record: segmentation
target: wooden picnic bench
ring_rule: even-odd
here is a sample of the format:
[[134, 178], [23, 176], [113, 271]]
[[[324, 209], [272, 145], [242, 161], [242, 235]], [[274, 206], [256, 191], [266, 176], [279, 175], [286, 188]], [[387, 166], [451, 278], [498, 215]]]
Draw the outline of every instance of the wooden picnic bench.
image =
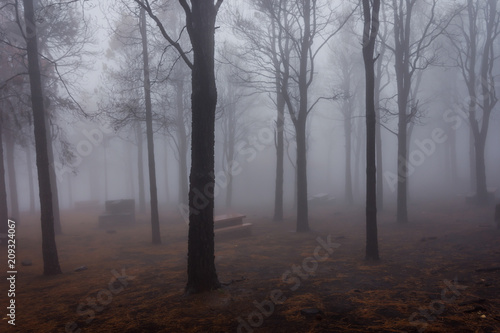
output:
[[247, 216], [242, 214], [222, 214], [214, 217], [214, 226], [215, 236], [217, 240], [224, 239], [241, 237], [250, 236], [251, 232], [252, 223], [243, 223], [243, 219]]
[[105, 212], [99, 216], [99, 227], [105, 228], [114, 226], [129, 225], [135, 223], [135, 199], [124, 199], [122, 200], [109, 200], [105, 202]]

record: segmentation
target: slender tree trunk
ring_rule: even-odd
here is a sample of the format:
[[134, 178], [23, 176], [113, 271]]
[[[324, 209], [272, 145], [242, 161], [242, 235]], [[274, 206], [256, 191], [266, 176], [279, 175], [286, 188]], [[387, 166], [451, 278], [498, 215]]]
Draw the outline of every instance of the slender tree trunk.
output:
[[137, 160], [138, 166], [138, 182], [139, 194], [139, 212], [144, 213], [146, 210], [144, 182], [143, 155], [143, 135], [141, 122], [137, 121], [135, 127], [137, 138], [137, 149], [138, 156]]
[[45, 119], [45, 123], [47, 138], [47, 150], [49, 161], [49, 166], [50, 178], [52, 194], [53, 198], [52, 197], [54, 220], [54, 227], [56, 235], [62, 234], [62, 228], [60, 216], [59, 198], [57, 180], [54, 164], [54, 156], [52, 143], [52, 139], [51, 128], [48, 120], [48, 116], [46, 112]]
[[475, 152], [476, 172], [476, 176], [477, 186], [476, 190], [477, 198], [479, 203], [488, 203], [488, 195], [486, 179], [485, 151], [485, 139], [482, 135], [481, 137], [475, 140]]
[[32, 162], [32, 158], [29, 144], [27, 144], [25, 149], [27, 165], [27, 172], [29, 188], [29, 202], [30, 200], [29, 211], [31, 215], [35, 214], [35, 194], [34, 183], [32, 167], [33, 163]]
[[[361, 134], [359, 134], [356, 140], [356, 146], [354, 152], [355, 156], [354, 157], [354, 165], [353, 188], [353, 197], [355, 196], [357, 198], [360, 196], [359, 193], [361, 186], [360, 184], [361, 180], [361, 168], [362, 170], [361, 161], [361, 157], [363, 153], [362, 148], [363, 144], [362, 143], [362, 138]], [[361, 121], [360, 119], [356, 122], [358, 123], [357, 128], [357, 134], [362, 132], [361, 125]]]
[[233, 186], [233, 178], [231, 170], [234, 157], [234, 152], [236, 137], [235, 139], [236, 133], [235, 134], [237, 122], [235, 118], [235, 111], [234, 103], [230, 108], [230, 115], [228, 120], [227, 118], [228, 124], [227, 129], [228, 137], [226, 138], [227, 142], [226, 153], [226, 162], [225, 160], [226, 168], [227, 185], [226, 190], [226, 208], [230, 210], [232, 206]]
[[74, 207], [73, 194], [72, 177], [71, 173], [67, 174], [68, 190], [68, 196], [69, 208], [73, 208]]
[[50, 177], [50, 169], [48, 151], [47, 133], [45, 126], [45, 117], [44, 102], [41, 78], [38, 55], [38, 50], [33, 0], [23, 0], [26, 26], [27, 54], [28, 58], [28, 69], [30, 81], [31, 95], [34, 123], [34, 130], [36, 146], [36, 154], [38, 174], [41, 212], [42, 244], [42, 252], [44, 264], [44, 275], [51, 275], [60, 274], [61, 270], [59, 265], [57, 249], [55, 240], [52, 195]]
[[3, 139], [3, 111], [4, 110], [0, 109], [0, 233], [7, 233], [8, 229], [8, 209], [6, 188], [4, 160]]
[[189, 220], [188, 247], [188, 279], [186, 287], [186, 293], [197, 293], [220, 288], [220, 283], [217, 276], [214, 259], [214, 222], [213, 218], [215, 177], [214, 171], [215, 125], [215, 113], [217, 101], [217, 95], [214, 60], [215, 32], [215, 21], [218, 7], [211, 1], [191, 1], [191, 10], [187, 18], [187, 27], [190, 37], [193, 50], [192, 79], [192, 141], [189, 204], [190, 211]]
[[283, 195], [284, 173], [284, 132], [285, 101], [281, 92], [279, 80], [277, 80], [276, 84], [277, 94], [276, 93], [277, 104], [276, 136], [276, 149], [277, 161], [276, 168], [275, 191], [274, 212], [273, 221], [283, 221]]
[[184, 121], [184, 83], [182, 79], [179, 79], [176, 83], [176, 93], [177, 115], [176, 123], [177, 131], [179, 155], [179, 204], [187, 204], [188, 198], [188, 168], [187, 163], [188, 143], [186, 131]]
[[[376, 144], [376, 167], [377, 177], [376, 181], [377, 189], [377, 207], [378, 211], [382, 211], [384, 206], [384, 198], [383, 175], [383, 155], [382, 138], [381, 131], [382, 127], [380, 121], [381, 123], [380, 113], [380, 78], [376, 78], [376, 82], [379, 82], [376, 86], [375, 91], [375, 101], [376, 123], [376, 138], [375, 136]], [[382, 71], [377, 71], [380, 76]], [[380, 63], [383, 60], [379, 60]]]
[[140, 26], [142, 40], [143, 56], [144, 91], [145, 95], [146, 117], [147, 139], [148, 157], [149, 175], [150, 197], [152, 236], [152, 244], [161, 244], [161, 239], [159, 223], [158, 203], [155, 165], [154, 146], [152, 111], [152, 105], [151, 101], [149, 59], [147, 33], [147, 25], [145, 11], [142, 7], [141, 9]]
[[296, 161], [297, 174], [297, 232], [305, 232], [309, 231], [308, 216], [307, 169], [307, 153], [306, 122], [305, 117], [297, 120], [296, 130], [297, 150], [297, 163]]
[[475, 154], [474, 139], [474, 135], [472, 129], [473, 128], [470, 128], [469, 135], [469, 169], [470, 185], [470, 189], [471, 193], [476, 193], [477, 182], [476, 179], [476, 163]]
[[[104, 197], [105, 201], [107, 201], [109, 197], [108, 186], [108, 176], [107, 157], [107, 139], [105, 136], [103, 139], [103, 147], [104, 159], [103, 157], [104, 163]], [[128, 151], [128, 154], [130, 154], [130, 151]], [[130, 164], [129, 166], [129, 171], [130, 169]]]
[[380, 4], [380, 0], [374, 0], [371, 14], [369, 0], [363, 0], [364, 22], [363, 55], [365, 66], [366, 88], [366, 132], [367, 130], [366, 147], [366, 210], [366, 260], [379, 260], [377, 227], [376, 180], [376, 116], [374, 94], [375, 88], [374, 61], [374, 47], [379, 25], [378, 19]]
[[18, 199], [17, 182], [15, 168], [15, 158], [14, 149], [15, 144], [12, 136], [8, 132], [5, 138], [6, 146], [6, 153], [8, 176], [11, 208], [10, 213], [10, 217], [17, 222], [19, 219], [19, 208]]
[[[231, 171], [230, 173], [231, 164], [234, 158], [234, 152], [230, 151], [228, 154], [227, 162], [228, 168], [228, 170], [226, 174], [227, 178], [226, 199], [226, 208], [231, 210], [232, 206], [233, 188], [233, 177]], [[229, 150], [235, 150], [230, 145]], [[233, 146], [234, 148], [234, 144], [233, 142]]]
[[457, 163], [458, 165], [457, 158], [456, 133], [454, 129], [450, 128], [450, 131], [448, 136], [450, 139], [449, 138], [450, 160], [450, 169], [451, 167], [450, 173], [451, 181], [455, 190], [457, 190], [456, 186], [458, 185], [458, 176]]
[[164, 182], [165, 188], [165, 199], [167, 204], [168, 204], [170, 200], [169, 191], [168, 170], [169, 167], [168, 162], [168, 145], [167, 136], [165, 136], [164, 149], [164, 166], [165, 184]]
[[406, 103], [402, 103], [400, 107], [404, 107], [404, 110], [399, 110], [398, 141], [398, 153], [397, 168], [398, 172], [397, 195], [397, 219], [398, 223], [408, 223], [407, 202], [407, 180], [408, 168], [409, 166], [407, 162], [407, 124]]
[[352, 127], [351, 112], [346, 111], [344, 114], [344, 123], [345, 145], [345, 200], [348, 205], [353, 205], [352, 175], [351, 159], [352, 151]]

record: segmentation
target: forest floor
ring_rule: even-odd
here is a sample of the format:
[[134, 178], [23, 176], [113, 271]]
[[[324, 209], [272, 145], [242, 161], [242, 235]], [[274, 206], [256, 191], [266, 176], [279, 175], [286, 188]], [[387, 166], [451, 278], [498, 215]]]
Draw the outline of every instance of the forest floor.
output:
[[[0, 328], [2, 332], [262, 332], [500, 332], [500, 230], [493, 225], [493, 207], [480, 208], [463, 204], [459, 201], [410, 206], [410, 222], [405, 225], [396, 225], [393, 210], [389, 209], [379, 214], [379, 244], [381, 260], [375, 264], [364, 261], [365, 230], [363, 207], [343, 208], [339, 206], [310, 206], [310, 225], [313, 231], [299, 234], [294, 232], [294, 215], [291, 211], [283, 222], [276, 223], [258, 209], [243, 209], [237, 212], [247, 214], [246, 222], [254, 223], [251, 237], [217, 241], [215, 258], [219, 280], [225, 285], [219, 290], [199, 295], [184, 296], [183, 291], [186, 281], [187, 226], [177, 212], [162, 213], [161, 220], [162, 245], [151, 245], [151, 233], [146, 216], [138, 216], [139, 223], [130, 227], [115, 228], [114, 232], [97, 228], [97, 212], [64, 212], [62, 216], [64, 234], [56, 237], [63, 275], [43, 277], [39, 220], [33, 216], [23, 216], [17, 232], [16, 326], [8, 325], [4, 313]], [[6, 312], [8, 286], [3, 268], [1, 274], [0, 307]], [[33, 266], [21, 266], [22, 260], [32, 260]], [[79, 266], [87, 266], [87, 270], [75, 271]]]

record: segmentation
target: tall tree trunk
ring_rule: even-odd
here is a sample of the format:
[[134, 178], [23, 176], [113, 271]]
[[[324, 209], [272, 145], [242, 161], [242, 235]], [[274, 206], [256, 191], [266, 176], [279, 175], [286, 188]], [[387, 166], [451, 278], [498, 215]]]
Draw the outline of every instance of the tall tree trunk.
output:
[[488, 203], [488, 195], [486, 179], [485, 151], [485, 139], [482, 135], [481, 137], [475, 140], [475, 151], [476, 173], [476, 186], [477, 184], [476, 190], [477, 198], [479, 203]]
[[135, 125], [135, 129], [137, 137], [137, 153], [138, 155], [137, 159], [138, 167], [138, 182], [139, 194], [139, 212], [144, 213], [146, 210], [144, 182], [143, 153], [143, 135], [141, 122], [137, 121]]
[[276, 83], [277, 95], [276, 93], [277, 107], [276, 134], [276, 153], [277, 159], [276, 170], [275, 189], [274, 212], [273, 221], [283, 221], [283, 195], [284, 173], [284, 137], [285, 105], [285, 101], [281, 92], [279, 78], [277, 78]]
[[188, 200], [188, 168], [187, 163], [188, 143], [184, 120], [184, 83], [182, 77], [176, 82], [176, 93], [177, 115], [176, 120], [178, 148], [179, 164], [179, 179], [178, 177], [179, 185], [179, 204], [186, 204]]
[[375, 42], [378, 31], [379, 23], [378, 19], [380, 4], [380, 0], [374, 0], [373, 4], [372, 13], [370, 13], [370, 0], [363, 0], [364, 25], [363, 44], [363, 57], [365, 65], [366, 89], [366, 131], [367, 135], [366, 140], [366, 213], [366, 260], [379, 260], [377, 226], [376, 181], [376, 147], [375, 143], [376, 137], [376, 116], [374, 94], [375, 89], [374, 58], [373, 59]]
[[151, 96], [150, 85], [151, 87], [150, 79], [149, 60], [146, 17], [144, 8], [141, 8], [140, 27], [142, 40], [143, 56], [143, 64], [144, 86], [146, 113], [147, 143], [148, 153], [149, 180], [150, 192], [151, 223], [152, 229], [152, 244], [161, 244], [161, 239], [159, 223], [158, 202], [157, 194], [156, 173], [155, 168], [154, 145]]
[[33, 112], [35, 141], [36, 145], [36, 155], [38, 174], [41, 214], [42, 244], [42, 252], [44, 264], [44, 275], [53, 275], [62, 273], [59, 265], [57, 249], [55, 240], [52, 195], [50, 177], [50, 169], [48, 151], [47, 133], [45, 126], [45, 118], [44, 101], [39, 63], [35, 15], [34, 11], [33, 0], [23, 0], [24, 6], [24, 13], [26, 25], [26, 33], [28, 64], [28, 71], [30, 80], [31, 96], [31, 101]]
[[397, 194], [397, 219], [398, 223], [408, 223], [407, 202], [407, 182], [408, 168], [409, 166], [407, 162], [407, 124], [406, 103], [402, 103], [399, 112], [398, 137], [398, 152], [397, 169], [398, 173]]
[[7, 233], [8, 229], [8, 209], [6, 188], [4, 160], [3, 139], [3, 111], [4, 110], [0, 109], [0, 233]]
[[308, 216], [307, 169], [307, 148], [306, 125], [306, 117], [297, 119], [296, 128], [297, 152], [296, 160], [297, 180], [297, 225], [296, 232], [305, 232], [309, 231]]
[[54, 164], [54, 155], [53, 150], [51, 128], [48, 120], [48, 116], [46, 112], [45, 119], [45, 124], [47, 139], [47, 150], [49, 161], [50, 183], [51, 183], [52, 199], [54, 219], [54, 226], [55, 234], [58, 235], [62, 233], [62, 228], [60, 216], [59, 198], [57, 180]]
[[74, 207], [73, 192], [72, 179], [72, 175], [69, 173], [68, 175], [67, 173], [68, 191], [68, 206], [69, 208], [73, 208]]
[[10, 214], [10, 218], [14, 219], [17, 222], [19, 218], [19, 208], [18, 199], [17, 182], [15, 168], [15, 156], [14, 152], [15, 144], [12, 136], [7, 132], [5, 137], [6, 147], [6, 154], [9, 185], [10, 202], [11, 206]]
[[226, 150], [226, 162], [225, 160], [226, 168], [227, 185], [226, 190], [226, 208], [230, 210], [232, 206], [233, 186], [233, 178], [231, 170], [234, 159], [234, 153], [236, 137], [236, 127], [237, 123], [235, 112], [235, 106], [232, 102], [228, 109], [230, 110], [228, 118], [226, 119], [227, 123], [227, 127], [226, 136], [225, 140], [227, 144], [225, 148]]
[[164, 166], [165, 184], [164, 182], [165, 190], [165, 199], [167, 204], [168, 204], [170, 200], [169, 191], [168, 170], [169, 167], [168, 162], [168, 141], [167, 136], [165, 136], [164, 149]]
[[27, 165], [27, 172], [29, 188], [29, 211], [31, 215], [35, 214], [35, 194], [34, 183], [32, 167], [32, 158], [29, 144], [27, 144], [25, 149]]
[[384, 198], [383, 175], [383, 157], [382, 138], [381, 131], [382, 129], [380, 113], [380, 85], [382, 73], [381, 65], [382, 59], [380, 59], [377, 65], [377, 74], [375, 77], [375, 93], [374, 97], [375, 103], [376, 129], [376, 135], [375, 139], [376, 143], [376, 167], [377, 177], [376, 181], [377, 191], [377, 207], [378, 211], [382, 211], [384, 206]]
[[[107, 201], [109, 197], [108, 184], [108, 175], [107, 156], [107, 139], [105, 136], [103, 139], [103, 157], [104, 167], [104, 197], [105, 201]], [[130, 154], [130, 150], [127, 150], [128, 154]], [[129, 164], [129, 170], [131, 169]]]
[[470, 128], [469, 135], [469, 169], [470, 185], [470, 189], [471, 193], [475, 193], [476, 191], [477, 184], [476, 177], [476, 163], [475, 154], [474, 139], [474, 135], [472, 129], [473, 128]]
[[351, 112], [344, 112], [344, 124], [345, 146], [345, 200], [348, 205], [353, 205], [352, 176], [352, 168], [351, 164], [352, 158], [351, 159], [352, 151], [352, 127]]
[[220, 283], [217, 276], [214, 259], [214, 222], [213, 218], [215, 177], [214, 171], [215, 125], [215, 113], [217, 101], [217, 94], [214, 63], [215, 29], [215, 21], [220, 0], [215, 5], [212, 0], [193, 1], [191, 3], [191, 12], [186, 9], [187, 15], [187, 27], [193, 49], [192, 78], [192, 139], [189, 202], [190, 213], [189, 218], [188, 249], [188, 279], [186, 287], [186, 293], [196, 293], [220, 288]]

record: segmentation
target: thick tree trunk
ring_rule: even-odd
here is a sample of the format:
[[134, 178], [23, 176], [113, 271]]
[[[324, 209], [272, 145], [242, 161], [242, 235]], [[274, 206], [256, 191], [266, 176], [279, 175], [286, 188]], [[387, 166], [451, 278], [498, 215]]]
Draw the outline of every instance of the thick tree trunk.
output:
[[11, 209], [10, 210], [10, 218], [17, 222], [19, 219], [19, 208], [18, 199], [17, 182], [15, 168], [15, 156], [14, 152], [15, 144], [12, 136], [7, 133], [5, 137], [6, 147], [6, 155], [8, 175], [8, 180]]
[[36, 155], [38, 174], [41, 214], [42, 244], [42, 252], [44, 264], [44, 275], [51, 275], [60, 274], [61, 270], [59, 265], [57, 249], [55, 240], [52, 195], [50, 177], [50, 169], [48, 151], [47, 134], [45, 126], [45, 117], [44, 102], [41, 78], [38, 55], [38, 51], [34, 9], [33, 0], [24, 0], [24, 11], [26, 26], [26, 32], [28, 63], [28, 69], [30, 81], [31, 95], [31, 101], [33, 112], [35, 141], [36, 143]]
[[186, 293], [197, 293], [220, 288], [220, 283], [217, 276], [214, 259], [214, 222], [213, 218], [215, 177], [214, 171], [215, 123], [215, 113], [217, 101], [217, 92], [214, 68], [215, 22], [217, 11], [216, 5], [211, 1], [191, 1], [191, 11], [187, 18], [187, 25], [193, 49], [192, 80], [192, 139], [189, 202], [190, 213], [189, 218], [188, 249], [188, 279], [186, 287]]
[[137, 154], [138, 172], [139, 204], [139, 212], [143, 213], [146, 211], [145, 194], [144, 175], [144, 171], [143, 164], [144, 166], [143, 157], [143, 135], [141, 122], [137, 121], [135, 125], [135, 129], [137, 137]]
[[274, 212], [273, 221], [283, 221], [283, 195], [284, 173], [284, 131], [285, 101], [281, 92], [279, 80], [278, 79], [276, 84], [277, 94], [276, 93], [277, 104], [276, 136], [276, 153], [277, 159], [276, 170], [275, 189]]
[[159, 221], [157, 189], [155, 164], [154, 145], [151, 96], [150, 85], [149, 55], [148, 51], [147, 28], [145, 10], [141, 7], [141, 22], [140, 26], [142, 40], [143, 56], [144, 91], [145, 95], [147, 140], [149, 179], [150, 195], [150, 207], [152, 234], [152, 244], [161, 244]]
[[4, 161], [3, 138], [3, 124], [2, 115], [3, 111], [0, 109], [0, 233], [7, 233], [8, 229], [8, 209], [6, 188], [5, 173]]

